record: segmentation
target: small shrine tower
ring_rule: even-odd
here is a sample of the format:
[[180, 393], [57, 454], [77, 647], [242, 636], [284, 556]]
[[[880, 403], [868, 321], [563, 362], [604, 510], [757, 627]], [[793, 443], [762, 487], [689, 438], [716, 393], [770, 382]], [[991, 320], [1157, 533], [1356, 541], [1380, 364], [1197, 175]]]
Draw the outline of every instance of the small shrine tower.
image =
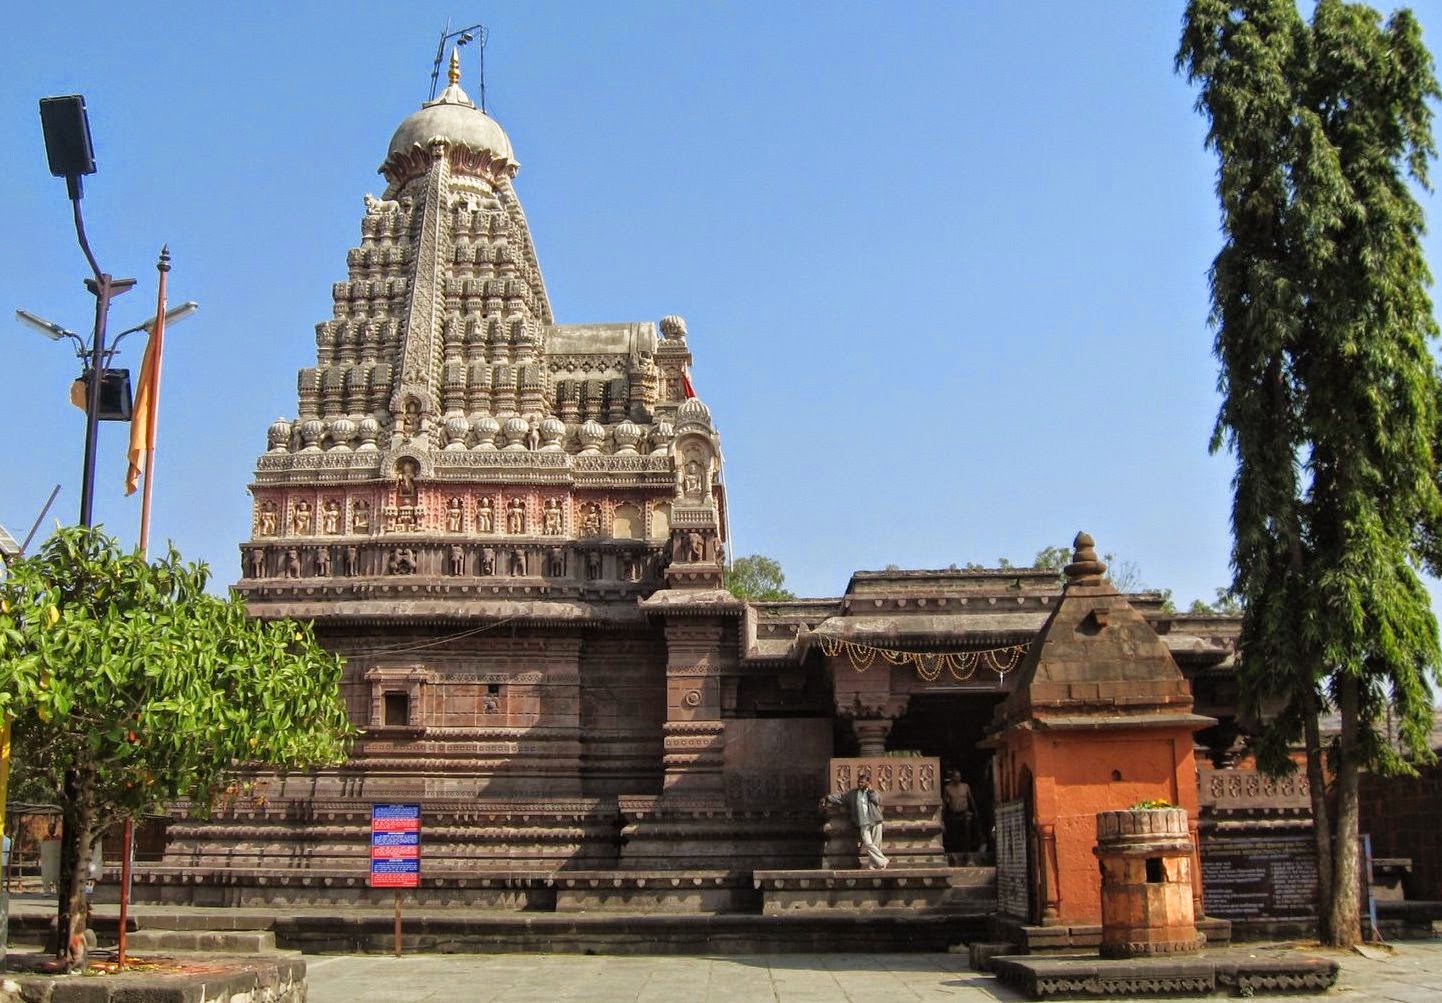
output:
[[[1191, 690], [1162, 640], [1137, 610], [1110, 583], [1089, 534], [1078, 533], [1061, 600], [1031, 645], [1012, 694], [997, 708], [990, 745], [996, 750], [998, 876], [1002, 913], [1015, 922], [1051, 927], [1100, 926], [1101, 884], [1096, 856], [1096, 814], [1148, 801], [1163, 801], [1186, 810], [1195, 831], [1197, 790], [1192, 734], [1216, 722], [1194, 713]], [[1199, 868], [1193, 867], [1193, 894], [1197, 916], [1201, 913]]]

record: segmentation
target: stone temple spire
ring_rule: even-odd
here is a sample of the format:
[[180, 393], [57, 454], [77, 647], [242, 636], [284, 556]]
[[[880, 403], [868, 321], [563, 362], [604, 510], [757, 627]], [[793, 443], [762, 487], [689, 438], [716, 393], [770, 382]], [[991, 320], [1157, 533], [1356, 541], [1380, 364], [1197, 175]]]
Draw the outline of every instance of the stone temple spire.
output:
[[725, 556], [719, 438], [704, 403], [688, 397], [686, 375], [691, 359], [684, 321], [556, 325], [529, 227], [512, 182], [520, 167], [506, 132], [463, 89], [458, 58], [453, 51], [445, 90], [399, 123], [378, 169], [387, 184], [380, 196], [366, 195], [358, 245], [347, 252], [347, 278], [333, 286], [334, 316], [316, 326], [316, 363], [298, 373], [298, 415], [272, 423], [253, 487], [256, 511], [244, 567], [263, 594], [277, 597], [312, 587], [303, 579], [368, 579], [365, 590], [411, 587], [397, 576], [444, 578], [437, 590], [475, 588], [465, 579], [484, 577], [491, 595], [588, 594], [609, 590], [630, 600], [665, 583], [695, 588], [718, 580]]

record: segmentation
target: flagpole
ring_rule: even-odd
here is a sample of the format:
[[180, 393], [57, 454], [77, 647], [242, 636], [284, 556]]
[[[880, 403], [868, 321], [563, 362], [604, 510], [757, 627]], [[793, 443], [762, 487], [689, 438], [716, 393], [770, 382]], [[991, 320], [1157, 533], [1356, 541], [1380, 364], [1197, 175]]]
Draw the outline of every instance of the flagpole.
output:
[[[142, 557], [148, 556], [148, 551], [158, 416], [159, 392], [163, 353], [167, 290], [167, 275], [171, 267], [168, 245], [162, 248], [157, 264], [158, 284], [156, 319], [145, 353], [151, 363], [150, 371], [143, 374], [142, 389], [149, 392], [148, 410], [136, 418], [145, 421], [145, 450], [139, 545]], [[131, 888], [134, 833], [133, 819], [127, 814], [123, 824], [122, 843], [121, 884], [118, 923], [117, 967], [123, 971], [126, 964], [127, 930]]]
[[156, 319], [147, 352], [154, 351], [153, 366], [150, 382], [150, 411], [145, 417], [147, 422], [145, 448], [143, 493], [142, 501], [139, 546], [143, 555], [148, 555], [153, 479], [158, 421], [159, 392], [162, 368], [165, 319], [167, 296], [167, 275], [171, 267], [168, 245], [162, 248], [157, 265], [159, 274]]

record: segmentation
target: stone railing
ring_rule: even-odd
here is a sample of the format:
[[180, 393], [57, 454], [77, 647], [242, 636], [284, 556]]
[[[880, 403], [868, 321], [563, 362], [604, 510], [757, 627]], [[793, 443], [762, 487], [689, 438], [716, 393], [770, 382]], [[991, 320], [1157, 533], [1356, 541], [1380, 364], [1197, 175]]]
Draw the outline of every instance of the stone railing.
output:
[[1266, 813], [1308, 811], [1311, 805], [1309, 780], [1301, 771], [1282, 778], [1271, 778], [1253, 769], [1218, 769], [1202, 768], [1199, 772], [1199, 798], [1202, 807], [1220, 811], [1242, 811]]
[[883, 805], [940, 805], [940, 760], [935, 757], [859, 757], [855, 758], [834, 758], [829, 761], [828, 773], [829, 777], [828, 790], [832, 793], [842, 793], [855, 787], [858, 777], [864, 774], [870, 777], [872, 786], [882, 797]]

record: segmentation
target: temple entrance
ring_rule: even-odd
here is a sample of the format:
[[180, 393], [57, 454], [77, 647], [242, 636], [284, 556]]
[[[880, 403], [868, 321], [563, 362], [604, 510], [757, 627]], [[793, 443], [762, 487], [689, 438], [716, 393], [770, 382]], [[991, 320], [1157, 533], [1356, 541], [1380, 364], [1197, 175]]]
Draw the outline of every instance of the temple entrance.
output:
[[911, 750], [927, 756], [940, 757], [944, 781], [954, 770], [969, 787], [976, 812], [970, 819], [963, 816], [959, 799], [947, 806], [947, 789], [943, 788], [944, 849], [955, 863], [981, 863], [993, 850], [994, 793], [991, 772], [992, 752], [977, 747], [997, 705], [1005, 698], [1005, 693], [912, 693], [906, 713], [893, 725], [887, 740], [887, 750]]

